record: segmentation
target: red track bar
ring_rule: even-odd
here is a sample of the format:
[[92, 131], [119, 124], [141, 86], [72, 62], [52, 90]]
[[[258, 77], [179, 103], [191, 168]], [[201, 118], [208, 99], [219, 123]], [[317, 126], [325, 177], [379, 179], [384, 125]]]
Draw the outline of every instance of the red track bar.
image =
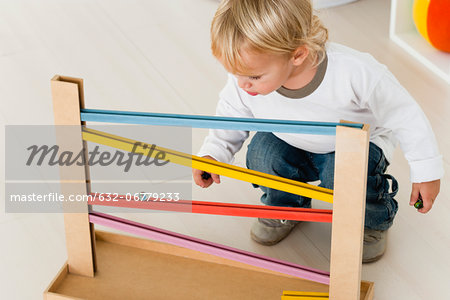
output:
[[204, 214], [221, 215], [248, 217], [254, 217], [278, 219], [332, 223], [332, 210], [301, 208], [283, 207], [256, 205], [238, 204], [215, 202], [181, 200], [175, 201], [162, 201], [165, 199], [159, 199], [151, 198], [146, 201], [129, 199], [127, 200], [126, 196], [120, 195], [112, 198], [111, 194], [91, 193], [88, 202], [91, 205], [109, 206], [168, 211], [187, 212]]

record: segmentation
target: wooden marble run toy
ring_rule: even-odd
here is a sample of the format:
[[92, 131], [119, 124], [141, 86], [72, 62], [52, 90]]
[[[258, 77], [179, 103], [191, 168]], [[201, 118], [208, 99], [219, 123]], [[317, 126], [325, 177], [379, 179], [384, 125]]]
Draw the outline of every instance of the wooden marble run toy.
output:
[[[57, 142], [65, 143], [64, 149], [76, 151], [83, 148], [87, 153], [87, 143], [91, 142], [110, 146], [127, 151], [138, 151], [145, 143], [87, 128], [85, 122], [98, 122], [197, 127], [314, 134], [336, 135], [335, 175], [334, 190], [327, 189], [163, 148], [171, 162], [332, 203], [333, 210], [279, 207], [182, 200], [174, 202], [133, 201], [134, 208], [222, 215], [286, 219], [332, 223], [330, 272], [310, 268], [187, 236], [99, 212], [92, 210], [97, 205], [113, 205], [109, 202], [99, 201], [101, 194], [91, 192], [89, 166], [61, 168], [61, 179], [71, 178], [71, 185], [61, 184], [61, 193], [65, 195], [81, 194], [94, 196], [89, 202], [68, 203], [79, 212], [69, 213], [65, 205], [64, 218], [68, 260], [43, 294], [45, 300], [75, 299], [281, 299], [308, 299], [301, 296], [319, 296], [325, 299], [346, 300], [371, 300], [373, 296], [373, 282], [361, 281], [361, 267], [369, 132], [368, 125], [345, 122], [338, 123], [306, 122], [260, 119], [251, 119], [114, 111], [86, 109], [85, 105], [82, 79], [56, 75], [51, 80], [55, 125], [78, 125], [77, 139], [61, 139], [56, 126]], [[145, 239], [94, 230], [95, 223], [146, 238]], [[130, 203], [122, 195], [113, 206], [130, 207]]]

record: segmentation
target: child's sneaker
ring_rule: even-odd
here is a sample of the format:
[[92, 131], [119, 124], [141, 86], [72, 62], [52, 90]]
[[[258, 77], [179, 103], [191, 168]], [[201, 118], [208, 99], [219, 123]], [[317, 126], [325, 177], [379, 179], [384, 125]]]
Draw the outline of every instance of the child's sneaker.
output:
[[255, 241], [263, 245], [267, 245], [268, 246], [276, 244], [286, 237], [299, 222], [300, 221], [284, 220], [272, 219], [258, 218], [252, 226], [251, 231], [251, 238]]
[[363, 257], [362, 262], [367, 263], [374, 262], [380, 259], [384, 253], [386, 249], [386, 240], [387, 230], [376, 230], [365, 228], [364, 232], [363, 253]]

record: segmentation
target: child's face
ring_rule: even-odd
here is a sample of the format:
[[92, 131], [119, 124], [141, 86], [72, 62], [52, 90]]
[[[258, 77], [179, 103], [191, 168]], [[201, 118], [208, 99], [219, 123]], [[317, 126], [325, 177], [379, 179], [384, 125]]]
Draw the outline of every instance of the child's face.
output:
[[[265, 95], [274, 91], [281, 87], [291, 76], [296, 68], [296, 66], [293, 62], [293, 59], [289, 59], [288, 57], [280, 55], [254, 52], [255, 51], [245, 51], [240, 51], [243, 62], [248, 68], [245, 74], [234, 74], [237, 78], [239, 87], [241, 88], [249, 94], [255, 96], [258, 94]], [[225, 68], [227, 69], [227, 66], [221, 61]]]

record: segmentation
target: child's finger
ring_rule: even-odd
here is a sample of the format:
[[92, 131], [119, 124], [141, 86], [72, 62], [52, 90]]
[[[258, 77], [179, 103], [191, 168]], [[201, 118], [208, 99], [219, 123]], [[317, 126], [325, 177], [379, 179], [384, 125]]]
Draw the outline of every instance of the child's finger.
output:
[[418, 210], [421, 213], [426, 213], [431, 210], [431, 209], [433, 205], [433, 200], [431, 198], [423, 196], [423, 207]]
[[213, 181], [210, 177], [208, 180], [203, 180], [201, 187], [206, 188], [212, 185]]
[[409, 205], [412, 206], [414, 205], [419, 198], [420, 192], [419, 194], [419, 189], [413, 189], [411, 193]]
[[211, 177], [213, 181], [217, 184], [221, 183], [220, 182], [220, 176], [216, 174], [211, 174]]

